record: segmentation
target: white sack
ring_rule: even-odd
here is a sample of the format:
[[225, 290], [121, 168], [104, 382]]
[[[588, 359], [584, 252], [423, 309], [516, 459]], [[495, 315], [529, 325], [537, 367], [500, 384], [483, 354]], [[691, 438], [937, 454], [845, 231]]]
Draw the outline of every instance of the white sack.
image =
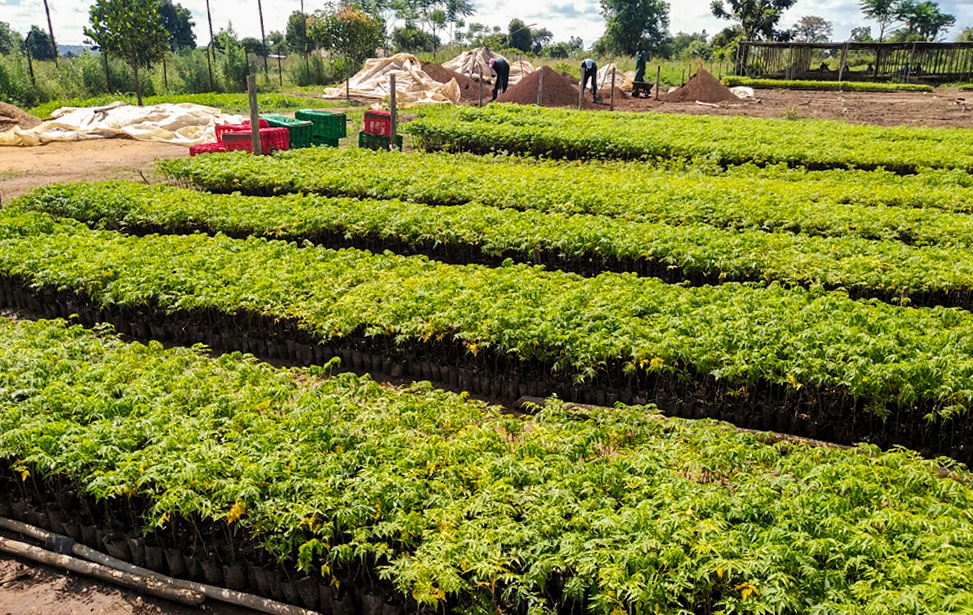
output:
[[[489, 65], [490, 59], [499, 58], [507, 59], [502, 55], [494, 53], [484, 46], [477, 49], [463, 52], [458, 56], [443, 64], [443, 67], [477, 80], [482, 73], [484, 82], [493, 84], [495, 77]], [[509, 85], [514, 85], [526, 76], [537, 70], [530, 62], [521, 60], [513, 61], [507, 60], [511, 67], [509, 79]]]
[[[459, 86], [453, 78], [446, 84], [439, 83], [422, 71], [421, 63], [414, 55], [402, 53], [386, 58], [375, 58], [367, 60], [363, 69], [349, 80], [348, 92], [353, 97], [382, 100], [390, 95], [389, 78], [392, 73], [396, 75], [397, 102], [408, 104], [455, 104], [460, 102], [461, 94]], [[325, 88], [324, 98], [338, 99], [346, 97], [346, 87]]]

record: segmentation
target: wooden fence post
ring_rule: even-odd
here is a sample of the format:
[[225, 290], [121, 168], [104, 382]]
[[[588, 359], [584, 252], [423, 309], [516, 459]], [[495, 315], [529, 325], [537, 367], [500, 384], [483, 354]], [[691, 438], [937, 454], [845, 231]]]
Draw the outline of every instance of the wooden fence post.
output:
[[250, 73], [247, 77], [247, 82], [250, 113], [252, 155], [259, 155], [262, 153], [261, 144], [261, 138], [259, 130], [259, 113], [255, 77]]
[[394, 72], [390, 76], [390, 104], [391, 120], [390, 151], [394, 151], [397, 143], [397, 132], [398, 128], [397, 123], [396, 76]]

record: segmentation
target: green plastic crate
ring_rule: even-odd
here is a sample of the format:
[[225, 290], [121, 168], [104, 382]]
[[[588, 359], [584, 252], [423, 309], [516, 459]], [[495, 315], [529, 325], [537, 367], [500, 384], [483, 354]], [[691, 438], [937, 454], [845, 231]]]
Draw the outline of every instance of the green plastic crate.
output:
[[316, 146], [339, 147], [339, 139], [331, 139], [315, 137], [312, 136], [311, 140], [311, 144]]
[[326, 139], [339, 139], [347, 136], [347, 119], [345, 114], [308, 109], [304, 109], [296, 111], [295, 116], [298, 120], [309, 121], [313, 123], [313, 128], [312, 133], [314, 137]]
[[312, 141], [313, 122], [289, 118], [278, 114], [266, 114], [260, 116], [272, 127], [283, 127], [288, 129], [290, 144], [290, 148], [294, 149], [311, 147]]
[[[391, 137], [380, 136], [368, 134], [363, 131], [359, 132], [359, 147], [374, 150], [388, 150], [390, 145]], [[403, 145], [403, 139], [402, 135], [397, 135], [396, 143], [400, 151]]]

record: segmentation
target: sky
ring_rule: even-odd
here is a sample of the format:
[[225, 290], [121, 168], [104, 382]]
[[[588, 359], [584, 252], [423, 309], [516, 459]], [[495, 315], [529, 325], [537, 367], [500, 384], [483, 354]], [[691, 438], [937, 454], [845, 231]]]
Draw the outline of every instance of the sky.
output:
[[[505, 28], [510, 19], [517, 17], [531, 24], [550, 29], [558, 40], [565, 40], [571, 36], [579, 36], [588, 46], [602, 34], [604, 25], [597, 0], [536, 0], [529, 2], [518, 0], [496, 0], [489, 2], [474, 0], [478, 13], [470, 20]], [[785, 15], [781, 26], [789, 26], [805, 15], [819, 15], [834, 23], [834, 40], [845, 40], [852, 28], [865, 22], [858, 8], [858, 1], [824, 0], [800, 0]], [[712, 34], [729, 24], [713, 17], [709, 8], [711, 0], [670, 0], [671, 32], [696, 32], [704, 30]], [[48, 0], [51, 9], [55, 35], [60, 44], [81, 44], [83, 40], [82, 28], [87, 24], [90, 0]], [[210, 0], [215, 32], [231, 21], [239, 36], [259, 36], [260, 31], [256, 0]], [[0, 0], [0, 21], [8, 21], [15, 30], [25, 34], [31, 24], [46, 25], [42, 0]], [[293, 10], [300, 10], [301, 0], [263, 0], [265, 31], [284, 30], [287, 17]], [[957, 16], [957, 25], [951, 36], [964, 27], [973, 26], [973, 0], [940, 0], [941, 8]], [[176, 0], [193, 12], [198, 42], [208, 42], [205, 0]], [[312, 11], [323, 6], [322, 0], [305, 0], [305, 10]]]

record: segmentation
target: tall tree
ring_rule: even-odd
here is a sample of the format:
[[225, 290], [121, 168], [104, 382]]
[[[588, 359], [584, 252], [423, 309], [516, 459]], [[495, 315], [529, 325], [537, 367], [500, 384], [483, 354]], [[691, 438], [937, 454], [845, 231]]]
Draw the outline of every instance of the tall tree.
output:
[[30, 31], [27, 44], [31, 55], [34, 59], [41, 60], [54, 60], [53, 48], [49, 34], [36, 25], [32, 25]]
[[303, 13], [299, 11], [294, 11], [289, 17], [287, 22], [285, 38], [288, 48], [295, 53], [305, 53], [310, 51], [309, 40], [307, 33], [307, 16]]
[[336, 9], [318, 10], [308, 20], [308, 33], [312, 39], [333, 52], [342, 54], [356, 66], [372, 55], [377, 47], [381, 45], [384, 38], [384, 26], [378, 19], [351, 5], [344, 5]]
[[833, 32], [833, 23], [820, 16], [807, 15], [802, 17], [793, 27], [792, 30], [794, 34], [795, 40], [805, 42], [825, 42], [830, 40]]
[[872, 38], [870, 26], [853, 27], [850, 33], [849, 40], [853, 42], [871, 42], [875, 39]]
[[454, 40], [454, 27], [465, 18], [470, 17], [475, 14], [475, 9], [472, 3], [468, 0], [445, 0], [446, 21], [450, 26], [450, 39]]
[[160, 0], [159, 11], [163, 26], [168, 34], [169, 49], [175, 52], [185, 49], [194, 49], [196, 45], [196, 39], [193, 30], [194, 25], [191, 12], [179, 4], [175, 4], [170, 0]]
[[15, 53], [21, 51], [23, 40], [17, 32], [13, 31], [8, 22], [0, 22], [0, 54], [6, 54]]
[[775, 29], [785, 11], [795, 4], [797, 0], [713, 0], [711, 7], [712, 12], [715, 17], [738, 22], [744, 34], [745, 40], [755, 40], [761, 38], [774, 39], [776, 34]]
[[973, 42], [973, 27], [965, 27], [957, 36], [956, 41], [959, 42]]
[[938, 3], [930, 1], [901, 0], [898, 5], [898, 18], [905, 24], [905, 34], [906, 38], [917, 36], [922, 39], [932, 41], [936, 40], [942, 32], [955, 25], [956, 19], [954, 15], [940, 11]]
[[85, 28], [85, 34], [98, 42], [103, 49], [124, 59], [133, 70], [138, 104], [142, 106], [142, 88], [138, 70], [161, 58], [167, 51], [168, 39], [166, 30], [162, 26], [158, 0], [95, 0], [89, 11], [91, 28]]
[[48, 1], [44, 0], [44, 5], [47, 18], [48, 28], [50, 37], [49, 40], [52, 51], [52, 55], [55, 65], [57, 64], [58, 51], [55, 37], [53, 29], [51, 16]]
[[861, 0], [860, 8], [863, 14], [870, 19], [874, 20], [879, 25], [879, 42], [884, 41], [884, 37], [890, 26], [898, 22], [899, 18], [898, 16], [899, 0]]
[[608, 52], [630, 55], [635, 53], [640, 43], [645, 45], [650, 52], [660, 50], [668, 36], [669, 18], [669, 4], [664, 0], [600, 0], [601, 12], [606, 21], [606, 30], [600, 42]]
[[530, 28], [521, 19], [515, 18], [508, 23], [508, 43], [511, 48], [517, 49], [525, 53], [531, 51], [533, 44], [532, 37]]

